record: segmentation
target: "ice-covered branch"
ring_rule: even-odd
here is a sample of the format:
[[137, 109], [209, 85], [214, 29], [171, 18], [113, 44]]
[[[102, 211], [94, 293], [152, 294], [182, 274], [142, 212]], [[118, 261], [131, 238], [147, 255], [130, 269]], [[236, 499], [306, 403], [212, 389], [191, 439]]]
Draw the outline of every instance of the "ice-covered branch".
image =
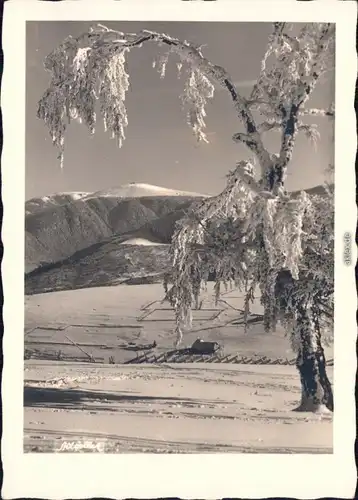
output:
[[[257, 143], [252, 136], [252, 134], [238, 133], [237, 133], [232, 136], [233, 141], [239, 143], [237, 142], [241, 142], [244, 144], [256, 155], [260, 158], [259, 151]], [[266, 164], [269, 162], [265, 162]]]
[[[319, 77], [326, 70], [325, 53], [331, 43], [333, 28], [330, 24], [305, 25], [296, 37], [292, 36], [286, 23], [274, 23], [274, 27], [263, 62], [260, 75], [248, 100], [242, 97], [228, 72], [222, 67], [214, 64], [203, 55], [202, 48], [162, 33], [145, 30], [135, 33], [124, 33], [99, 25], [76, 38], [69, 37], [45, 59], [45, 67], [51, 74], [51, 83], [39, 103], [38, 116], [44, 120], [48, 127], [54, 143], [59, 149], [62, 159], [64, 144], [64, 135], [69, 122], [75, 118], [85, 123], [93, 134], [96, 121], [95, 107], [98, 98], [105, 127], [121, 146], [128, 121], [125, 99], [130, 84], [126, 66], [126, 56], [129, 51], [148, 42], [153, 42], [167, 49], [154, 64], [163, 78], [169, 57], [173, 54], [179, 58], [178, 71], [185, 67], [186, 81], [182, 98], [187, 110], [187, 121], [198, 141], [207, 141], [205, 130], [206, 103], [214, 94], [214, 83], [218, 84], [228, 92], [236, 111], [244, 126], [245, 132], [233, 135], [234, 141], [243, 143], [256, 155], [265, 176], [275, 168], [283, 173], [291, 157], [296, 134], [298, 130], [298, 116], [306, 114], [323, 114], [317, 110], [307, 110], [303, 108]], [[265, 148], [261, 135], [271, 130], [282, 130], [282, 139], [277, 165], [272, 164], [272, 156]], [[260, 124], [253, 111], [264, 118]], [[332, 116], [334, 108], [323, 113], [327, 116]]]
[[331, 118], [335, 118], [335, 113], [334, 109], [327, 109], [329, 110], [313, 108], [311, 109], [304, 109], [299, 111], [299, 115], [302, 116], [326, 116]]
[[297, 127], [297, 131], [299, 132], [303, 132], [307, 138], [308, 139], [312, 142], [315, 148], [320, 138], [320, 134], [318, 130], [316, 125], [310, 125], [298, 123]]
[[276, 120], [269, 120], [264, 122], [259, 125], [258, 129], [260, 133], [267, 132], [273, 130], [281, 130], [282, 128], [282, 124], [280, 121]]
[[[308, 30], [306, 25], [301, 31], [301, 36], [300, 51], [297, 55], [296, 74], [296, 81], [292, 77], [292, 82], [296, 86], [292, 87], [291, 96], [288, 95], [286, 101], [282, 101], [281, 108], [284, 126], [278, 163], [281, 168], [285, 168], [291, 159], [293, 147], [297, 130], [296, 126], [298, 115], [302, 107], [310, 96], [319, 78], [324, 71], [326, 66], [326, 53], [333, 38], [334, 26], [331, 22], [324, 24], [319, 24], [316, 33], [314, 29]], [[293, 52], [293, 46], [290, 51]]]
[[158, 63], [160, 75], [164, 78], [166, 65], [170, 54], [176, 54], [180, 60], [180, 67], [184, 62], [190, 69], [190, 76], [185, 88], [184, 101], [189, 104], [188, 121], [198, 140], [206, 140], [204, 129], [205, 106], [207, 99], [213, 97], [214, 88], [211, 82], [216, 83], [227, 90], [237, 112], [251, 138], [251, 142], [256, 144], [254, 149], [261, 162], [267, 163], [269, 156], [264, 147], [253, 116], [245, 100], [238, 91], [232, 79], [225, 69], [212, 63], [203, 56], [201, 49], [186, 41], [182, 41], [165, 34], [146, 30], [127, 34], [98, 25], [88, 33], [83, 34], [76, 38], [70, 37], [47, 57], [44, 64], [52, 78], [49, 86], [39, 103], [38, 116], [44, 120], [48, 127], [54, 143], [59, 149], [62, 158], [64, 142], [64, 135], [68, 122], [75, 117], [81, 120], [94, 132], [96, 119], [95, 102], [98, 98], [101, 103], [101, 112], [104, 118], [105, 126], [117, 140], [120, 147], [125, 137], [124, 130], [128, 122], [125, 99], [129, 84], [129, 76], [126, 71], [126, 53], [136, 47], [140, 47], [147, 42], [155, 42], [168, 48], [168, 52], [161, 57]]

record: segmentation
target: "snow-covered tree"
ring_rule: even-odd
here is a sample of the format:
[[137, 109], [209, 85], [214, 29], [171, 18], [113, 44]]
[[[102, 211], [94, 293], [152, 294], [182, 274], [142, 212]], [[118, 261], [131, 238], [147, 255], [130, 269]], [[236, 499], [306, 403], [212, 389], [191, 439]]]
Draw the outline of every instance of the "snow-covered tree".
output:
[[[53, 142], [58, 147], [61, 166], [63, 162], [65, 130], [72, 119], [81, 120], [95, 133], [97, 104], [105, 126], [121, 147], [128, 122], [125, 98], [130, 84], [125, 62], [129, 52], [147, 42], [156, 43], [160, 48], [158, 58], [153, 64], [163, 79], [169, 57], [176, 58], [178, 72], [185, 76], [182, 100], [188, 123], [198, 141], [209, 142], [205, 133], [205, 106], [214, 96], [214, 84], [226, 89], [242, 129], [233, 135], [233, 140], [246, 145], [252, 156], [251, 161], [239, 161], [228, 177], [227, 185], [223, 192], [194, 206], [178, 224], [171, 246], [173, 269], [168, 281], [172, 284], [170, 300], [176, 315], [177, 343], [181, 341], [183, 328], [191, 323], [191, 311], [198, 303], [200, 293], [210, 274], [215, 273], [215, 293], [219, 298], [221, 285], [233, 284], [246, 290], [246, 314], [248, 314], [255, 290], [260, 289], [266, 330], [273, 330], [279, 321], [285, 326], [297, 353], [297, 367], [301, 376], [302, 398], [300, 409], [316, 411], [326, 408], [333, 410], [333, 394], [326, 370], [322, 338], [323, 329], [333, 327], [333, 279], [334, 213], [333, 194], [328, 187], [325, 196], [311, 195], [303, 192], [294, 198], [285, 191], [286, 174], [297, 136], [301, 132], [315, 143], [319, 138], [318, 127], [304, 123], [305, 115], [334, 116], [334, 109], [311, 109], [306, 106], [318, 81], [333, 65], [334, 25], [327, 23], [304, 24], [296, 33], [289, 24], [276, 22], [273, 27], [256, 82], [248, 99], [241, 95], [226, 70], [208, 60], [200, 47], [165, 34], [144, 30], [138, 33], [124, 33], [99, 25], [78, 37], [69, 37], [45, 59], [45, 67], [51, 74], [51, 83], [39, 102], [38, 115], [48, 126]], [[264, 145], [263, 134], [274, 130], [280, 134], [280, 148], [272, 154]]]

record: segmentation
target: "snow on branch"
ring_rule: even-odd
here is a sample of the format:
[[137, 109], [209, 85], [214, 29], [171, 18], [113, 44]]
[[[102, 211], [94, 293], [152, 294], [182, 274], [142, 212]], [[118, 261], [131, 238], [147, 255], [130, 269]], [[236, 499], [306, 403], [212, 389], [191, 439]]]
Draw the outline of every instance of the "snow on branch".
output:
[[185, 85], [184, 102], [189, 105], [188, 122], [198, 140], [207, 140], [204, 131], [205, 106], [208, 99], [212, 98], [214, 93], [213, 81], [227, 89], [237, 109], [246, 120], [248, 128], [254, 129], [253, 120], [229, 75], [222, 67], [213, 64], [202, 55], [201, 49], [186, 41], [181, 41], [167, 35], [145, 30], [135, 34], [125, 34], [99, 25], [76, 38], [69, 37], [45, 59], [44, 66], [51, 74], [50, 85], [39, 102], [38, 116], [44, 120], [49, 129], [54, 144], [59, 148], [61, 161], [63, 160], [64, 136], [68, 123], [74, 118], [86, 123], [92, 134], [95, 130], [96, 116], [96, 101], [100, 100], [100, 110], [104, 120], [105, 127], [117, 141], [120, 147], [125, 138], [124, 131], [128, 123], [127, 113], [125, 103], [126, 93], [129, 87], [129, 76], [126, 70], [126, 54], [135, 47], [141, 47], [143, 43], [151, 41], [168, 47], [167, 53], [161, 57], [158, 64], [161, 77], [165, 77], [165, 68], [170, 54], [176, 54], [180, 60], [179, 65], [186, 64], [190, 70], [190, 75]]
[[[130, 78], [126, 68], [126, 55], [135, 47], [140, 47], [147, 42], [154, 42], [167, 48], [153, 64], [164, 79], [168, 61], [172, 54], [179, 58], [177, 65], [179, 74], [185, 68], [186, 78], [182, 99], [187, 115], [187, 121], [198, 141], [209, 142], [205, 133], [206, 104], [214, 95], [214, 83], [226, 89], [243, 124], [245, 131], [233, 135], [234, 142], [243, 142], [254, 154], [258, 160], [265, 178], [268, 171], [273, 169], [272, 156], [266, 149], [262, 141], [262, 134], [271, 130], [280, 130], [282, 135], [277, 165], [283, 172], [291, 158], [296, 135], [299, 130], [298, 116], [323, 114], [331, 117], [335, 110], [305, 110], [304, 106], [320, 76], [329, 68], [328, 60], [331, 52], [334, 26], [328, 23], [305, 24], [296, 37], [290, 34], [291, 27], [285, 23], [274, 23], [259, 77], [248, 100], [241, 96], [231, 77], [223, 67], [213, 64], [202, 54], [202, 48], [162, 33], [145, 30], [135, 33], [122, 33], [99, 24], [77, 38], [69, 37], [45, 59], [44, 66], [51, 74], [50, 85], [39, 102], [38, 115], [47, 124], [53, 141], [59, 150], [61, 162], [63, 161], [64, 139], [66, 128], [72, 119], [77, 119], [87, 125], [93, 134], [97, 119], [96, 112], [98, 99], [105, 128], [117, 141], [120, 148], [123, 142], [128, 121], [125, 102]], [[261, 122], [254, 118], [254, 110], [263, 118]]]
[[[298, 131], [297, 125], [298, 115], [324, 115], [330, 117], [335, 116], [333, 107], [327, 110], [305, 110], [304, 106], [322, 75], [330, 69], [330, 63], [334, 55], [334, 25], [329, 23], [319, 23], [305, 24], [295, 37], [289, 33], [292, 28], [284, 23], [275, 23], [261, 67], [261, 72], [247, 102], [249, 108], [256, 111], [265, 119], [258, 127], [259, 133], [274, 129], [281, 130], [281, 144], [278, 159], [278, 167], [285, 169], [291, 158], [296, 135]], [[234, 139], [242, 141], [252, 149], [250, 139], [244, 135], [237, 134]], [[268, 164], [268, 169], [273, 167]]]
[[[328, 57], [326, 56], [333, 53], [332, 47], [334, 28], [334, 24], [330, 23], [322, 24], [317, 23], [308, 29], [307, 24], [303, 27], [299, 36], [301, 50], [291, 57], [286, 61], [285, 55], [281, 58], [285, 64], [290, 63], [288, 67], [293, 74], [291, 76], [291, 88], [286, 98], [286, 102], [283, 100], [280, 108], [282, 112], [284, 127], [279, 158], [279, 164], [282, 168], [286, 167], [292, 157], [292, 153], [295, 136], [297, 132], [296, 126], [298, 114], [300, 110], [308, 99], [315, 87], [318, 80], [326, 70]], [[291, 46], [291, 53], [295, 50], [294, 46]]]
[[335, 112], [333, 107], [330, 107], [332, 108], [326, 110], [324, 109], [313, 108], [311, 109], [302, 109], [299, 113], [300, 116], [326, 116], [330, 118], [334, 118], [335, 116]]
[[167, 47], [167, 52], [152, 65], [157, 67], [161, 77], [165, 76], [166, 65], [171, 54], [179, 56], [178, 71], [184, 63], [189, 69], [189, 78], [186, 83], [184, 95], [185, 103], [191, 105], [188, 114], [188, 122], [198, 140], [207, 141], [204, 129], [205, 106], [208, 99], [212, 98], [214, 93], [213, 82], [227, 90], [237, 112], [251, 138], [253, 149], [263, 163], [269, 161], [269, 156], [262, 143], [254, 118], [246, 101], [239, 93], [232, 79], [225, 69], [212, 63], [203, 55], [200, 47], [164, 34], [143, 30], [138, 33], [124, 33], [109, 29], [102, 25], [98, 25], [77, 38], [69, 37], [45, 59], [44, 66], [51, 74], [50, 85], [39, 102], [38, 116], [44, 120], [49, 129], [54, 144], [59, 148], [61, 162], [63, 158], [64, 136], [68, 123], [75, 118], [83, 122], [94, 132], [96, 120], [95, 105], [98, 98], [101, 104], [100, 110], [105, 122], [105, 127], [117, 140], [119, 147], [125, 138], [124, 131], [128, 123], [125, 101], [126, 93], [129, 87], [129, 76], [126, 70], [126, 54], [135, 47], [140, 47], [145, 43], [150, 41]]
[[206, 115], [205, 108], [208, 99], [212, 98], [214, 94], [214, 87], [208, 78], [197, 69], [192, 71], [191, 72], [190, 77], [186, 80], [184, 93], [182, 96], [182, 101], [184, 105], [188, 105], [189, 109], [187, 116], [187, 121], [189, 125], [193, 130], [195, 136], [199, 142], [201, 141], [208, 142], [207, 138], [204, 132], [206, 125], [204, 119]]
[[[177, 332], [180, 336], [182, 327], [191, 323], [191, 309], [197, 301], [201, 290], [201, 285], [207, 281], [210, 272], [214, 271], [218, 279], [217, 283], [234, 280], [238, 285], [245, 282], [244, 270], [246, 257], [244, 255], [250, 248], [244, 249], [239, 245], [242, 237], [240, 229], [254, 200], [252, 190], [246, 187], [250, 178], [254, 182], [254, 165], [246, 161], [241, 161], [227, 177], [227, 186], [220, 194], [203, 200], [193, 205], [188, 211], [185, 217], [179, 221], [172, 239], [171, 249], [173, 260], [173, 266], [170, 279], [174, 285], [171, 291], [171, 302], [176, 314], [177, 324]], [[231, 273], [235, 269], [235, 276]]]
[[317, 148], [317, 144], [320, 138], [320, 134], [315, 124], [311, 125], [302, 124], [298, 121], [297, 128], [298, 132], [303, 132], [307, 138], [307, 139], [311, 141], [315, 148], [316, 146]]

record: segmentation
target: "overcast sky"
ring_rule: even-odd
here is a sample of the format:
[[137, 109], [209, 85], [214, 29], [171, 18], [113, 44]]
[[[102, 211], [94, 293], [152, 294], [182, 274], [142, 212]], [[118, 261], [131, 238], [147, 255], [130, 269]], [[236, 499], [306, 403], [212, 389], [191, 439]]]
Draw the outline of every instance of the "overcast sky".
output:
[[[43, 58], [68, 35], [76, 36], [90, 27], [88, 22], [66, 22], [43, 21], [27, 23], [26, 142], [26, 198], [65, 191], [95, 191], [131, 182], [143, 182], [171, 188], [213, 194], [219, 192], [225, 186], [225, 174], [235, 166], [235, 162], [248, 157], [248, 151], [244, 146], [235, 144], [231, 140], [232, 135], [239, 130], [239, 122], [227, 93], [222, 90], [217, 91], [213, 100], [207, 107], [207, 128], [210, 144], [197, 144], [186, 122], [179, 98], [184, 82], [178, 79], [174, 60], [168, 64], [166, 79], [162, 80], [152, 66], [152, 61], [158, 49], [153, 43], [134, 50], [127, 57], [131, 86], [126, 100], [129, 119], [124, 146], [119, 150], [99, 120], [95, 136], [91, 136], [85, 126], [74, 123], [67, 129], [64, 165], [62, 172], [57, 159], [57, 150], [53, 147], [46, 126], [36, 117], [37, 104], [48, 84], [50, 75], [43, 68]], [[235, 82], [241, 82], [241, 91], [245, 96], [251, 89], [246, 85], [258, 76], [260, 64], [271, 28], [270, 24], [262, 23], [104, 22], [109, 27], [123, 31], [135, 32], [143, 28], [166, 33], [199, 44], [206, 44], [202, 51], [213, 63], [224, 66]], [[287, 188], [291, 190], [309, 187], [322, 183], [326, 166], [333, 161], [333, 124], [325, 118], [314, 118], [322, 135], [317, 150], [302, 136], [298, 140], [288, 174]], [[334, 94], [333, 74], [317, 87], [311, 99], [311, 107], [325, 107], [332, 102]], [[267, 136], [268, 147], [274, 151], [278, 136]]]

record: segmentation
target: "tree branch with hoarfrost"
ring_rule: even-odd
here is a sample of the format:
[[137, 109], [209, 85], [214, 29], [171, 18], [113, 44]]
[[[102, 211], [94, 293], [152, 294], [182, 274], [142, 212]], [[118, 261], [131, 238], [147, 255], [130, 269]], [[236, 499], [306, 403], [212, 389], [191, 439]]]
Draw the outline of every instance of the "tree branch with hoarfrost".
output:
[[238, 92], [228, 73], [220, 66], [213, 64], [203, 56], [201, 49], [185, 41], [181, 41], [167, 35], [145, 30], [135, 34], [125, 34], [99, 25], [86, 33], [76, 38], [70, 36], [46, 58], [44, 65], [52, 77], [49, 87], [39, 102], [38, 115], [47, 124], [53, 141], [60, 151], [61, 165], [63, 161], [64, 135], [68, 124], [73, 119], [77, 119], [86, 124], [93, 134], [95, 130], [96, 119], [95, 104], [98, 99], [101, 105], [100, 109], [106, 128], [117, 141], [120, 147], [125, 138], [124, 131], [128, 124], [125, 102], [126, 93], [129, 87], [129, 76], [126, 70], [126, 56], [134, 47], [140, 47], [146, 42], [155, 42], [160, 46], [168, 46], [168, 52], [153, 64], [159, 67], [160, 76], [164, 77], [169, 56], [173, 54], [179, 58], [179, 65], [187, 65], [187, 79], [184, 90], [183, 102], [188, 105], [187, 120], [198, 140], [208, 142], [205, 133], [205, 107], [207, 100], [214, 96], [213, 82], [225, 88], [229, 93], [236, 109], [245, 124], [247, 131], [252, 134], [263, 157], [267, 154], [264, 149], [253, 118], [244, 100]]
[[[205, 58], [201, 47], [166, 34], [145, 30], [135, 33], [124, 33], [99, 25], [78, 37], [69, 37], [45, 59], [45, 67], [51, 74], [50, 85], [39, 102], [38, 115], [47, 125], [62, 165], [66, 130], [72, 119], [84, 122], [94, 134], [96, 127], [98, 110], [105, 127], [121, 147], [128, 123], [126, 95], [130, 85], [130, 76], [127, 70], [127, 59], [130, 52], [146, 43], [155, 43], [158, 47], [158, 59], [152, 63], [161, 78], [165, 78], [168, 61], [172, 58], [176, 59], [177, 70], [185, 79], [182, 97], [188, 123], [198, 141], [208, 142], [205, 120], [207, 102], [214, 97], [215, 85], [225, 89], [238, 119], [238, 130], [233, 132], [233, 140], [246, 146], [252, 159], [238, 161], [234, 170], [228, 174], [227, 187], [219, 194], [191, 207], [186, 216], [178, 223], [171, 246], [173, 267], [165, 285], [176, 316], [177, 344], [181, 342], [184, 330], [191, 325], [192, 307], [197, 307], [201, 290], [214, 275], [216, 299], [220, 296], [221, 287], [232, 285], [246, 290], [245, 313], [247, 318], [254, 289], [260, 289], [266, 331], [273, 330], [279, 321], [285, 326], [297, 355], [297, 364], [302, 384], [302, 398], [300, 409], [316, 411], [326, 407], [333, 411], [332, 389], [327, 375], [321, 339], [325, 328], [333, 326], [333, 218], [334, 210], [333, 193], [328, 187], [325, 196], [309, 196], [306, 192], [294, 197], [285, 191], [286, 172], [291, 159], [298, 134], [303, 133], [316, 145], [319, 140], [318, 126], [304, 123], [305, 116], [318, 116], [334, 118], [334, 107], [325, 110], [306, 107], [315, 88], [323, 75], [332, 69], [334, 58], [334, 25], [330, 23], [303, 24], [297, 31], [286, 23], [274, 23], [256, 82], [248, 98], [242, 97], [227, 70]], [[279, 148], [273, 152], [264, 147], [264, 134], [279, 132]]]

